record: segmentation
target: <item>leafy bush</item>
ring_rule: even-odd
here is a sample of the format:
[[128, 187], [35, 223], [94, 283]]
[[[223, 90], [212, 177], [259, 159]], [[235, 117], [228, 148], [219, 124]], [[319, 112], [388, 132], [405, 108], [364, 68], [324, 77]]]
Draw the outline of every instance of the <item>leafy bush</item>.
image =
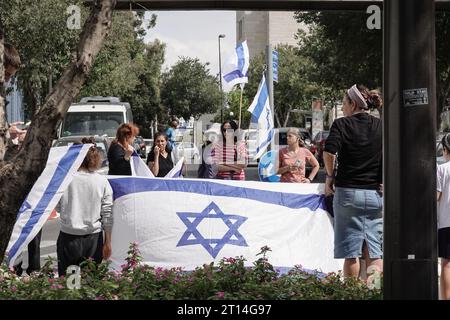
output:
[[363, 281], [355, 279], [344, 279], [340, 273], [321, 274], [316, 272], [307, 272], [298, 265], [286, 274], [280, 275], [268, 261], [266, 255], [270, 248], [263, 247], [260, 253], [261, 257], [254, 262], [252, 267], [245, 267], [243, 257], [223, 258], [218, 265], [207, 264], [188, 272], [178, 268], [167, 269], [151, 267], [140, 263], [141, 257], [136, 243], [130, 246], [126, 264], [121, 266], [121, 271], [110, 271], [107, 262], [97, 265], [91, 260], [84, 261], [81, 266], [80, 289], [69, 289], [65, 277], [57, 277], [56, 273], [51, 267], [53, 261], [49, 259], [40, 272], [33, 273], [29, 276], [20, 277], [3, 265], [0, 271], [0, 299], [93, 299], [97, 300], [140, 299], [214, 299], [247, 300], [274, 299], [322, 300], [359, 299], [382, 299], [381, 289], [372, 289]]

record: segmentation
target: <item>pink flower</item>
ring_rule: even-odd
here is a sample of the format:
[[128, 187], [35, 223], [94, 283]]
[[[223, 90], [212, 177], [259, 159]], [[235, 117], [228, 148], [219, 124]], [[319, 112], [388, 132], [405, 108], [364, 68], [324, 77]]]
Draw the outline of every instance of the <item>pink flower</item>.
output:
[[216, 293], [217, 297], [222, 298], [224, 297], [225, 293], [226, 292], [220, 291]]
[[50, 289], [55, 289], [55, 290], [59, 289], [63, 289], [64, 287], [62, 285], [58, 284], [57, 285], [53, 284], [50, 286]]
[[16, 292], [17, 290], [18, 289], [14, 286], [12, 286], [11, 289], [12, 292]]

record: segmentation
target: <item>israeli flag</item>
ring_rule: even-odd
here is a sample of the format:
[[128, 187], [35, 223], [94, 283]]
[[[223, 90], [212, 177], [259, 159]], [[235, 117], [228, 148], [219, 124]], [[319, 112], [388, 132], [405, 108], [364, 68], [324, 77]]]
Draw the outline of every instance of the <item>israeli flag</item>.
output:
[[7, 248], [8, 263], [10, 267], [14, 267], [15, 261], [23, 250], [42, 228], [52, 211], [54, 209], [82, 163], [89, 149], [93, 145], [89, 144], [81, 144], [68, 146], [51, 148], [46, 166], [44, 170], [32, 188], [19, 210], [10, 241]]
[[180, 178], [184, 177], [182, 176], [184, 165], [184, 157], [181, 157], [177, 163], [172, 169], [171, 171], [166, 174], [165, 178]]
[[[147, 165], [137, 153], [136, 151], [133, 151], [130, 161], [131, 161], [131, 166], [132, 176], [136, 176], [145, 177], [155, 178], [155, 176]], [[178, 178], [182, 177], [182, 175], [184, 164], [184, 157], [181, 157], [180, 159], [170, 172], [168, 172], [164, 178]]]
[[131, 156], [130, 161], [131, 166], [132, 176], [137, 176], [150, 177], [154, 178], [155, 177], [148, 166], [147, 165], [137, 153], [135, 150], [134, 150]]
[[130, 243], [137, 242], [143, 258], [143, 263], [164, 268], [181, 267], [188, 271], [207, 263], [218, 262], [225, 257], [243, 256], [247, 260], [246, 265], [251, 266], [263, 246], [267, 246], [272, 250], [268, 255], [269, 261], [278, 268], [291, 268], [299, 264], [305, 269], [326, 272], [342, 270], [342, 261], [333, 258], [334, 238], [332, 219], [325, 210], [323, 184], [277, 184], [261, 182], [199, 179], [157, 179], [138, 177], [124, 177], [110, 176], [108, 179], [113, 190], [114, 204], [113, 208], [114, 222], [112, 233], [112, 269], [120, 269], [126, 258]]
[[247, 83], [248, 79], [247, 75], [250, 61], [248, 48], [246, 40], [238, 45], [233, 53], [225, 62], [222, 69], [222, 87], [224, 92], [230, 92], [236, 84], [240, 84]]
[[264, 75], [263, 76], [259, 86], [257, 93], [251, 105], [249, 106], [248, 111], [252, 114], [250, 127], [256, 127], [258, 131], [257, 140], [257, 146], [254, 158], [252, 159], [257, 159], [263, 155], [267, 147], [270, 143], [273, 137], [274, 133], [274, 128], [273, 117], [269, 100], [269, 95]]

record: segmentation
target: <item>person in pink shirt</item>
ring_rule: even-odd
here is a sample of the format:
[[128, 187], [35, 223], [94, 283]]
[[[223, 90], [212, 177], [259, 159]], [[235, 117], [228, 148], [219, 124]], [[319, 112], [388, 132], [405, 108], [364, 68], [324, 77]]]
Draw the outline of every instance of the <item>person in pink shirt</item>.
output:
[[[287, 138], [288, 147], [284, 148], [279, 151], [278, 162], [278, 169], [277, 173], [282, 175], [281, 176], [280, 182], [303, 183], [311, 183], [315, 177], [320, 167], [318, 161], [314, 156], [305, 146], [300, 134], [299, 130], [295, 128], [288, 129]], [[305, 168], [306, 162], [310, 163], [313, 168], [308, 177], [306, 177], [306, 172]]]

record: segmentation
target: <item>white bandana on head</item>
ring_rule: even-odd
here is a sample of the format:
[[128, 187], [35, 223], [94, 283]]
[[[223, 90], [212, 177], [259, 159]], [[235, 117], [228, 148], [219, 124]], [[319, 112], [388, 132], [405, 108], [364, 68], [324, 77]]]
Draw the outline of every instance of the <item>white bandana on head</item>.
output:
[[347, 93], [351, 100], [355, 102], [358, 108], [363, 109], [368, 109], [367, 103], [357, 87], [357, 86], [355, 83], [348, 91], [347, 89]]

